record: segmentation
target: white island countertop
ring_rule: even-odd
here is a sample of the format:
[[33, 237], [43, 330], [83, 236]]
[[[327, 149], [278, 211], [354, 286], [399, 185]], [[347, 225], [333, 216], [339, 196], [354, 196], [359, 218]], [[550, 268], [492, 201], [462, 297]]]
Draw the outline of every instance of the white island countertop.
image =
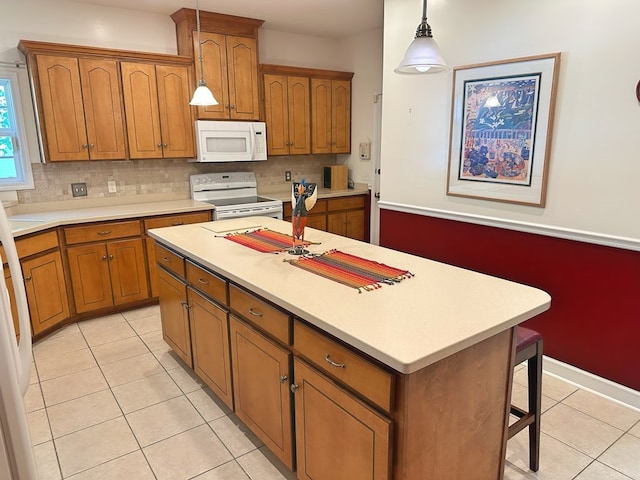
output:
[[290, 223], [264, 217], [251, 217], [149, 230], [152, 237], [200, 264], [259, 295], [404, 374], [412, 373], [522, 322], [548, 309], [551, 299], [547, 293], [539, 289], [309, 228], [305, 232], [305, 240], [322, 243], [308, 247], [313, 254], [335, 249], [394, 267], [409, 270], [415, 276], [399, 283], [360, 293], [355, 289], [295, 267], [282, 260], [296, 257], [287, 253], [274, 254], [262, 253], [223, 238], [230, 231], [244, 231], [261, 227], [289, 234], [291, 227]]

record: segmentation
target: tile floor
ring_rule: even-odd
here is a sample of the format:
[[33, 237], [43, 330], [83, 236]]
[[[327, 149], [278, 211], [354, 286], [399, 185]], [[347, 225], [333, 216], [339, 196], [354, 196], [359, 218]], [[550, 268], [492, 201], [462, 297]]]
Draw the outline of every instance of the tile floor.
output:
[[[68, 326], [34, 345], [34, 364], [31, 383], [25, 399], [36, 459], [41, 479], [91, 480], [95, 479], [170, 480], [193, 479], [208, 480], [293, 480], [295, 475], [287, 471], [223, 404], [217, 401], [208, 388], [181, 365], [162, 339], [158, 306], [152, 306], [120, 314], [116, 314]], [[541, 469], [536, 475], [528, 470], [527, 434], [525, 430], [509, 441], [504, 479], [599, 480], [640, 480], [640, 413], [577, 388], [546, 374], [543, 381], [543, 405], [541, 453]], [[514, 384], [514, 402], [523, 404], [526, 394], [526, 371], [518, 366]]]

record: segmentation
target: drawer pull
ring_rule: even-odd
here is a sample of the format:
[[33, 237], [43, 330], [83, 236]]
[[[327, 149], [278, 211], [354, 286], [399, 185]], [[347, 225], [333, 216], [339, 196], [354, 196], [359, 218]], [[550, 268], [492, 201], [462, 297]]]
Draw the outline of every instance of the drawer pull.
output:
[[172, 226], [179, 226], [184, 224], [184, 222], [176, 222], [172, 223]]
[[283, 384], [287, 381], [288, 377], [287, 375], [283, 375], [281, 376], [280, 377], [280, 383]]
[[200, 279], [199, 277], [198, 282], [203, 285], [207, 285], [210, 283], [206, 281], [201, 278]]
[[346, 368], [346, 365], [343, 363], [337, 363], [331, 360], [331, 359], [328, 353], [325, 356], [325, 361], [331, 365], [332, 366], [339, 368]]
[[255, 310], [251, 307], [250, 309], [249, 307], [249, 312], [252, 316], [261, 317], [263, 316], [263, 313], [259, 311]]
[[111, 234], [111, 231], [101, 231], [97, 232], [97, 234], [103, 236]]
[[167, 257], [163, 257], [162, 260], [165, 262], [170, 263], [171, 261], [171, 259]]

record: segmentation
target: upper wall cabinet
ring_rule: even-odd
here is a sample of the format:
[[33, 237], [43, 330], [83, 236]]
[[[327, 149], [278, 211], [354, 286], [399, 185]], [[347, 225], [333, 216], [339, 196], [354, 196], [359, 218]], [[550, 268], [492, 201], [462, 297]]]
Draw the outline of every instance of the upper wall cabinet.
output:
[[[132, 158], [186, 158], [195, 156], [191, 108], [188, 104], [191, 94], [192, 58], [188, 57], [21, 40], [17, 48], [27, 57], [42, 157], [44, 161], [117, 160]], [[151, 104], [155, 104], [155, 123], [161, 131], [157, 134], [148, 133], [140, 134], [140, 110], [144, 96], [148, 101], [146, 108]], [[150, 77], [143, 79], [144, 73], [123, 80], [120, 69], [123, 64], [143, 65], [153, 77], [154, 87], [149, 87]], [[135, 108], [139, 109], [134, 114], [129, 105], [125, 110], [125, 97], [136, 90]], [[146, 142], [152, 136], [156, 146], [155, 152], [147, 155]], [[147, 92], [142, 85], [146, 81], [148, 87]], [[125, 135], [125, 124], [129, 128]]]
[[173, 65], [158, 65], [142, 63], [122, 62], [121, 66], [123, 82], [123, 90], [130, 155], [131, 159], [160, 158], [186, 158], [195, 156], [193, 125], [189, 103], [190, 89], [189, 72], [187, 66]]
[[113, 160], [126, 158], [122, 105], [117, 60], [81, 58], [70, 56], [36, 55], [33, 67], [39, 88], [40, 110], [40, 125], [43, 149], [47, 160], [52, 161], [85, 160]]
[[312, 153], [318, 154], [323, 153], [349, 153], [351, 146], [351, 86], [349, 80], [333, 80], [322, 78], [311, 78], [312, 140]]
[[[201, 32], [200, 41], [202, 46], [203, 64], [203, 77], [219, 104], [215, 106], [198, 107], [198, 119], [207, 119], [258, 120], [260, 116], [259, 106], [258, 73], [258, 29], [264, 21], [200, 11]], [[178, 51], [180, 55], [191, 56], [194, 61], [196, 73], [193, 86], [200, 77], [199, 54], [195, 10], [183, 8], [171, 15], [176, 25]]]

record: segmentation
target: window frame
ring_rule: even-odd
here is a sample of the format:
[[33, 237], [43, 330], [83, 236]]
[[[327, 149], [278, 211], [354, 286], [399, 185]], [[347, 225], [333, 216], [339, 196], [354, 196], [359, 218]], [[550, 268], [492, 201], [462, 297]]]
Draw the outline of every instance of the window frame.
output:
[[9, 116], [13, 116], [13, 122], [14, 128], [9, 130], [0, 128], [0, 134], [13, 136], [17, 138], [17, 142], [14, 142], [14, 160], [16, 168], [16, 179], [7, 180], [0, 178], [0, 191], [12, 191], [30, 189], [34, 189], [34, 181], [32, 172], [28, 142], [27, 132], [25, 127], [24, 110], [21, 93], [20, 79], [15, 67], [10, 67], [0, 66], [0, 79], [8, 81], [10, 92], [10, 98], [7, 99], [7, 105]]

